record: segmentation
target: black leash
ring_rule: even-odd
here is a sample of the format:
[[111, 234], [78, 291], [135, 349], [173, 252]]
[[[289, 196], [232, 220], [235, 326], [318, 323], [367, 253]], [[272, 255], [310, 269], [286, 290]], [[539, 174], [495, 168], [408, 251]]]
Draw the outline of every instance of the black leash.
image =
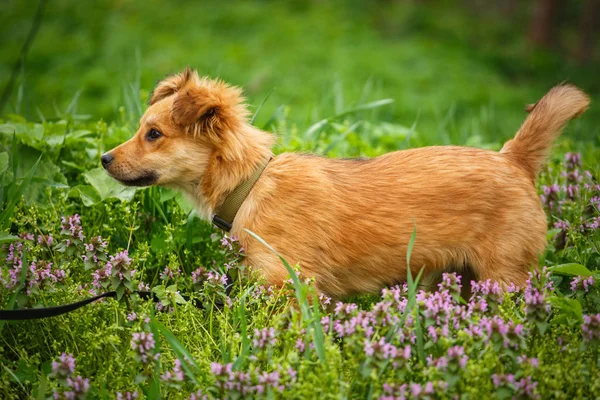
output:
[[[77, 302], [59, 306], [39, 308], [8, 310], [0, 310], [0, 321], [5, 320], [7, 321], [39, 319], [57, 316], [76, 310], [102, 298], [114, 298], [118, 295], [116, 291], [111, 291]], [[143, 299], [151, 299], [155, 302], [159, 302], [160, 300], [155, 293], [148, 291], [131, 292], [131, 294], [137, 294]], [[227, 274], [227, 283], [225, 286], [225, 292], [228, 296], [231, 291], [233, 279]], [[193, 304], [196, 308], [203, 309], [203, 305], [198, 299], [194, 299]], [[224, 306], [221, 301], [216, 301], [215, 306], [220, 309]], [[186, 301], [190, 301], [189, 296], [182, 296]]]

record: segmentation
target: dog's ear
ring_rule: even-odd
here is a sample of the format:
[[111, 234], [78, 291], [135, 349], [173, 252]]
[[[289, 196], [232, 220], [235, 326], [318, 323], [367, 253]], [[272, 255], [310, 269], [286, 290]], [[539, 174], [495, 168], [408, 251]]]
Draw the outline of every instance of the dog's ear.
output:
[[224, 132], [233, 130], [246, 120], [248, 112], [243, 103], [242, 93], [240, 89], [226, 84], [220, 81], [202, 79], [198, 81], [191, 81], [178, 91], [172, 105], [172, 116], [175, 123], [188, 129], [195, 134], [205, 134], [217, 139]]
[[184, 85], [193, 80], [198, 78], [197, 72], [192, 70], [187, 66], [181, 73], [169, 76], [160, 82], [158, 84], [154, 90], [150, 99], [150, 105], [152, 105], [158, 101], [172, 95], [180, 90]]

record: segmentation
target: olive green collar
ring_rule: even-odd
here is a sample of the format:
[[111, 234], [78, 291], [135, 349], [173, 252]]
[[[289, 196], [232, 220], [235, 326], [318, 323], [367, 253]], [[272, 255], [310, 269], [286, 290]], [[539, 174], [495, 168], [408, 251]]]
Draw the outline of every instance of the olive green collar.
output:
[[215, 213], [212, 220], [213, 224], [219, 228], [227, 232], [231, 230], [233, 222], [238, 211], [244, 201], [268, 164], [272, 157], [257, 168], [249, 178], [242, 182], [229, 193], [221, 205], [215, 209]]

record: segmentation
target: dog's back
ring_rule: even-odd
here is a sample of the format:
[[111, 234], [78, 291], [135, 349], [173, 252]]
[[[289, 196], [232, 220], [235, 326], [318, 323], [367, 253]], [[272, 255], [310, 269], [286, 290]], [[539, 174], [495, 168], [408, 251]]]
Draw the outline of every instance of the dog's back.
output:
[[[511, 284], [525, 285], [530, 268], [537, 265], [538, 255], [545, 249], [547, 221], [533, 182], [554, 140], [567, 120], [584, 111], [589, 101], [583, 92], [573, 86], [560, 86], [551, 90], [534, 108], [514, 139], [508, 142], [500, 152], [454, 146], [428, 147], [395, 152], [367, 160], [337, 160], [288, 153], [275, 157], [257, 184], [261, 207], [240, 209], [242, 217], [233, 228], [244, 226], [258, 233], [292, 263], [299, 263], [305, 275], [315, 276], [318, 287], [327, 294], [338, 297], [357, 292], [376, 291], [382, 287], [406, 279], [406, 254], [408, 242], [416, 223], [417, 237], [410, 264], [414, 275], [424, 266], [424, 277], [434, 277], [443, 270], [452, 269], [464, 272], [469, 268], [477, 279], [493, 279], [505, 287]], [[269, 280], [284, 279], [285, 273], [273, 256], [260, 249], [260, 245], [248, 241], [249, 264], [260, 266]]]

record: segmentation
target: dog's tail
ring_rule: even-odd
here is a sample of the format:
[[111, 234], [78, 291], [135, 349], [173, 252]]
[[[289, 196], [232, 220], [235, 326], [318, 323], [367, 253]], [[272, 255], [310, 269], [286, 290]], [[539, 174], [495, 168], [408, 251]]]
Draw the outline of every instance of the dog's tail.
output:
[[590, 99], [583, 91], [573, 85], [563, 84], [554, 87], [536, 104], [527, 106], [526, 111], [531, 112], [518, 131], [514, 138], [505, 143], [500, 152], [504, 154], [526, 170], [533, 180], [539, 173], [549, 154], [554, 141], [558, 138], [563, 128], [569, 120], [582, 114], [588, 107]]

